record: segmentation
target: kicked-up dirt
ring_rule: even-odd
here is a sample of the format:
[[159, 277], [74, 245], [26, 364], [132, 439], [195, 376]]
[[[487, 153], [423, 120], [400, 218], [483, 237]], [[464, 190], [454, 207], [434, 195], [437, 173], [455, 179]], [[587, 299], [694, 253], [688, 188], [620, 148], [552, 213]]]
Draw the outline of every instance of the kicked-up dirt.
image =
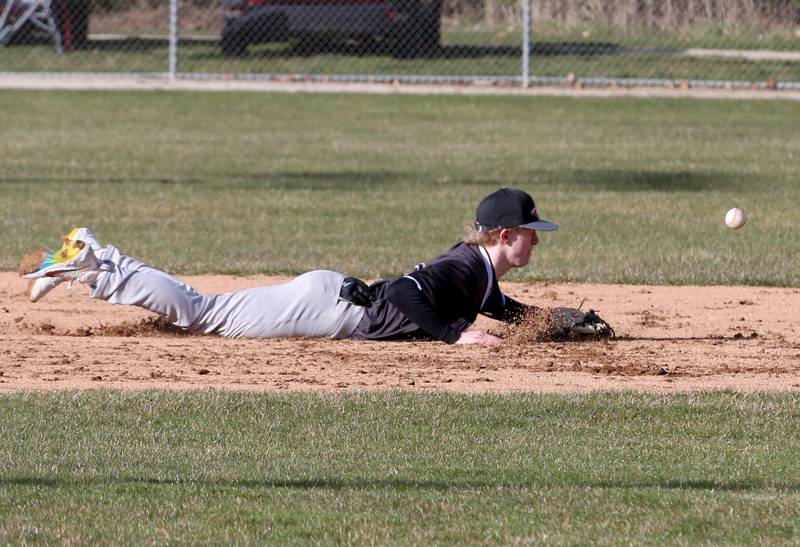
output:
[[[0, 273], [0, 391], [115, 388], [224, 389], [314, 391], [398, 389], [470, 392], [580, 392], [615, 389], [666, 391], [730, 388], [737, 390], [800, 390], [800, 327], [795, 316], [800, 306], [800, 289], [748, 287], [687, 287], [568, 284], [501, 284], [507, 295], [543, 307], [563, 306], [593, 308], [614, 326], [616, 339], [595, 341], [540, 342], [516, 335], [490, 319], [480, 318], [475, 326], [508, 336], [501, 347], [451, 346], [436, 342], [366, 342], [324, 339], [283, 339], [249, 340], [183, 334], [145, 310], [92, 300], [86, 287], [59, 286], [38, 303], [30, 303], [25, 295], [26, 282], [12, 272]], [[215, 293], [286, 280], [268, 277], [197, 276], [183, 278], [201, 291]]]

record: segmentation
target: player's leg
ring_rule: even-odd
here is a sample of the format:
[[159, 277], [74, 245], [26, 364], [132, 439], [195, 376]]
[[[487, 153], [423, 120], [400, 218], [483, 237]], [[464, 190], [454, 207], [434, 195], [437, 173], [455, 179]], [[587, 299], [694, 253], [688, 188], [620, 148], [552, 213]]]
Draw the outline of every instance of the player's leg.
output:
[[112, 244], [103, 248], [102, 258], [96, 276], [89, 284], [91, 288], [90, 296], [113, 304], [132, 305], [146, 309], [164, 317], [173, 325], [183, 328], [191, 328], [207, 304], [208, 296], [200, 293], [192, 287], [167, 273], [152, 267], [139, 260], [123, 254]]
[[325, 271], [308, 272], [286, 283], [253, 288], [217, 295], [204, 295], [173, 277], [122, 254], [114, 246], [110, 246], [90, 296], [116, 304], [135, 305], [152, 311], [166, 318], [170, 323], [196, 333], [249, 338], [292, 337], [326, 337], [347, 338], [352, 334], [362, 317], [364, 308], [341, 299], [340, 295], [345, 276], [337, 272]]
[[348, 338], [363, 317], [364, 308], [341, 298], [345, 279], [351, 279], [340, 273], [326, 270], [318, 270], [303, 274], [286, 283], [247, 289], [209, 297], [206, 307], [191, 329], [196, 332], [212, 332], [231, 337], [263, 338], [276, 337], [323, 337]]
[[[112, 245], [101, 247], [94, 236], [88, 231], [78, 234], [74, 230], [63, 238], [62, 248], [55, 252], [38, 251], [25, 257], [20, 264], [19, 274], [38, 283], [50, 280], [56, 285], [65, 281], [82, 283], [91, 286], [90, 296], [117, 304], [136, 305], [163, 316], [176, 326], [189, 328], [201, 313], [206, 303], [206, 296], [166, 273], [155, 269], [138, 260], [125, 255]], [[38, 301], [52, 287], [36, 294]], [[75, 234], [86, 236], [87, 241], [72, 238]]]
[[261, 338], [280, 336], [314, 336], [349, 337], [363, 316], [363, 308], [351, 302], [346, 280], [353, 280], [337, 272], [315, 271], [300, 276], [285, 284], [255, 288], [214, 296], [204, 295], [170, 275], [122, 253], [112, 245], [100, 248], [100, 257], [95, 257], [93, 247], [80, 241], [67, 240], [58, 253], [43, 253], [38, 265], [20, 265], [20, 273], [31, 278], [56, 277], [80, 282], [91, 286], [91, 296], [115, 304], [135, 305], [159, 314], [175, 325], [195, 332], [237, 337]]
[[115, 254], [104, 262], [105, 267], [112, 266], [106, 271], [101, 271], [90, 296], [116, 304], [135, 305], [152, 311], [166, 318], [170, 323], [196, 333], [249, 338], [294, 337], [325, 337], [346, 338], [350, 336], [362, 318], [364, 308], [341, 299], [340, 294], [345, 276], [337, 272], [325, 271], [308, 272], [286, 283], [253, 288], [217, 295], [205, 295], [167, 274], [120, 254], [114, 248]]

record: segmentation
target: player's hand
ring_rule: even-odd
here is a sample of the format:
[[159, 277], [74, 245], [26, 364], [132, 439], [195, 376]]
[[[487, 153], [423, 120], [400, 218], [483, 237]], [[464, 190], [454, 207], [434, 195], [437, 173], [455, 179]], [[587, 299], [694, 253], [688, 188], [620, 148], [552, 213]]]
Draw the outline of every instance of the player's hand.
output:
[[456, 344], [476, 344], [484, 346], [495, 346], [502, 343], [502, 339], [481, 330], [470, 330], [462, 333]]
[[361, 280], [353, 277], [345, 277], [341, 286], [339, 298], [344, 301], [349, 302], [357, 306], [366, 307], [370, 307], [376, 299], [375, 291]]

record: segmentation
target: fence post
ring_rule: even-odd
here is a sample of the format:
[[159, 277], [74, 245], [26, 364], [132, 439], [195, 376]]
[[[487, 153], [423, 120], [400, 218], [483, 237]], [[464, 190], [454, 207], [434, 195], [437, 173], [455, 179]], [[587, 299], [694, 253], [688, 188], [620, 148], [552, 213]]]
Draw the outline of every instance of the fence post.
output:
[[522, 13], [523, 17], [522, 32], [522, 87], [528, 88], [530, 77], [530, 55], [531, 49], [530, 45], [531, 29], [531, 0], [521, 0], [522, 4]]
[[169, 78], [173, 80], [176, 76], [178, 67], [178, 49], [179, 25], [178, 0], [170, 0], [170, 19], [169, 52]]

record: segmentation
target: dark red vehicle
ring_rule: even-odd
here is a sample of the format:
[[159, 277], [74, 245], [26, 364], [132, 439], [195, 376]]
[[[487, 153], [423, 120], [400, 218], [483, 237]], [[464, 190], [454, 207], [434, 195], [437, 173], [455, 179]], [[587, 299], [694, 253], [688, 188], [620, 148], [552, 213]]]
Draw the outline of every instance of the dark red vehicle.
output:
[[441, 0], [222, 0], [224, 24], [221, 39], [221, 49], [224, 54], [233, 55], [244, 53], [250, 44], [298, 39], [310, 42], [353, 40], [362, 42], [371, 41], [386, 45], [395, 56], [412, 57], [427, 54], [439, 47], [440, 39]]

